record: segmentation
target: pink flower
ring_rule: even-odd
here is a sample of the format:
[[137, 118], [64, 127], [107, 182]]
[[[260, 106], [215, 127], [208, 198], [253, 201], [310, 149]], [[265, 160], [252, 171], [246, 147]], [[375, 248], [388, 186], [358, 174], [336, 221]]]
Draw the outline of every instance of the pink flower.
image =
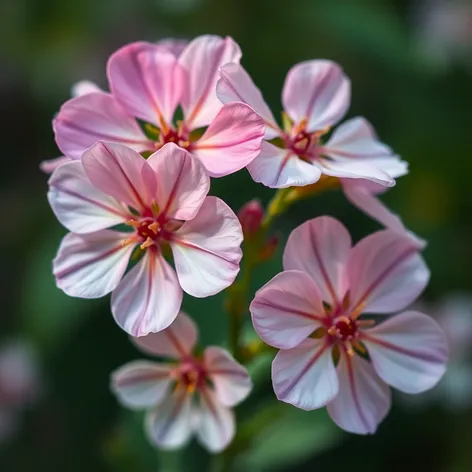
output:
[[151, 442], [162, 448], [169, 449], [181, 447], [195, 434], [200, 443], [211, 452], [220, 452], [231, 442], [235, 432], [235, 422], [231, 408], [245, 399], [252, 388], [251, 380], [244, 368], [233, 359], [229, 353], [218, 347], [207, 347], [201, 357], [192, 354], [197, 338], [197, 331], [195, 323], [181, 312], [172, 325], [162, 332], [135, 339], [136, 346], [148, 354], [172, 358], [172, 363], [158, 363], [147, 361], [136, 361], [126, 364], [112, 374], [112, 389], [123, 405], [133, 409], [149, 409], [145, 421], [146, 430]]
[[[219, 67], [227, 62], [238, 62], [242, 54], [237, 44], [230, 38], [223, 39], [216, 36], [200, 36], [189, 43], [177, 58], [178, 48], [175, 43], [169, 44], [133, 43], [118, 50], [109, 59], [107, 69], [111, 93], [99, 92], [85, 94], [72, 99], [65, 103], [54, 121], [54, 127], [57, 144], [64, 154], [73, 159], [79, 159], [84, 151], [99, 140], [124, 144], [139, 152], [149, 153], [161, 148], [164, 144], [172, 142], [189, 151], [203, 163], [211, 177], [218, 177], [232, 173], [246, 166], [259, 154], [264, 131], [264, 122], [247, 104], [233, 103], [223, 106], [216, 97], [215, 88]], [[174, 117], [179, 106], [183, 113], [183, 119], [174, 122]], [[203, 134], [201, 128], [209, 126]]]
[[258, 291], [250, 307], [256, 331], [265, 342], [280, 349], [272, 365], [272, 379], [277, 398], [303, 409], [310, 410], [326, 406], [331, 417], [339, 426], [347, 431], [362, 434], [373, 433], [390, 408], [390, 385], [406, 393], [420, 393], [434, 386], [444, 373], [447, 354], [447, 348], [443, 333], [435, 321], [421, 313], [410, 311], [397, 315], [375, 326], [373, 319], [359, 319], [363, 313], [387, 314], [402, 310], [416, 299], [428, 282], [429, 272], [415, 245], [410, 238], [390, 230], [379, 231], [367, 237], [352, 247], [349, 234], [342, 224], [329, 217], [320, 217], [305, 223], [293, 231], [287, 243], [283, 260], [285, 271], [279, 274]]
[[[183, 290], [196, 297], [206, 297], [217, 293], [230, 285], [238, 273], [241, 256], [242, 230], [237, 217], [223, 201], [214, 197], [208, 197], [209, 179], [203, 166], [186, 151], [173, 144], [168, 144], [145, 160], [138, 153], [120, 144], [99, 142], [85, 152], [82, 158], [59, 167], [50, 177], [48, 198], [54, 212], [62, 224], [71, 231], [63, 240], [53, 264], [57, 285], [68, 295], [84, 298], [98, 298], [112, 291], [111, 307], [116, 321], [128, 333], [138, 336], [162, 330], [172, 323], [180, 309]], [[170, 245], [176, 271], [166, 262], [164, 256]], [[140, 258], [139, 262], [124, 275], [132, 254], [132, 259]], [[132, 232], [106, 229], [125, 224]]]
[[21, 411], [33, 403], [38, 396], [40, 389], [40, 381], [36, 356], [34, 351], [31, 346], [23, 341], [11, 341], [0, 347], [0, 443], [9, 439], [15, 432], [19, 424], [19, 416]]

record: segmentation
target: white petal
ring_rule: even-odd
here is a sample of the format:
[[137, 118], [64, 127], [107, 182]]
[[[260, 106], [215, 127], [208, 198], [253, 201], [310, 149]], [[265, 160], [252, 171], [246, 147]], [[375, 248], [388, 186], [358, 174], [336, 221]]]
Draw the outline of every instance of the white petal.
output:
[[334, 398], [338, 391], [338, 381], [336, 371], [332, 359], [331, 348], [325, 344], [323, 339], [310, 339], [305, 340], [293, 349], [280, 350], [272, 363], [272, 378], [274, 389], [278, 399], [305, 410], [313, 410], [324, 406]]
[[260, 154], [247, 166], [249, 172], [254, 180], [272, 188], [284, 188], [292, 186], [305, 186], [317, 182], [321, 176], [321, 170], [317, 165], [306, 162], [293, 153], [289, 150], [277, 147], [267, 141], [263, 141]]
[[128, 333], [136, 337], [146, 335], [153, 332], [158, 332], [168, 327], [175, 319], [180, 309], [182, 301], [182, 292], [174, 270], [165, 260], [162, 256], [149, 249], [139, 263], [130, 271], [125, 276], [113, 293], [111, 301], [112, 312], [118, 325]]
[[132, 339], [139, 349], [148, 354], [160, 356], [164, 356], [177, 359], [189, 355], [192, 351], [196, 343], [198, 336], [197, 327], [193, 320], [181, 311], [169, 327], [157, 333], [151, 333], [147, 335]]
[[252, 389], [252, 382], [245, 368], [241, 365], [225, 350], [218, 347], [210, 346], [205, 349], [204, 354], [204, 362], [205, 368], [210, 378], [214, 385], [216, 396], [221, 403], [226, 406], [235, 406], [246, 398]]
[[202, 445], [207, 448], [210, 452], [215, 453], [222, 451], [230, 443], [234, 436], [235, 432], [235, 425], [234, 416], [232, 410], [220, 403], [215, 394], [208, 389], [201, 391], [199, 407], [199, 419], [196, 431], [197, 438]]
[[111, 388], [123, 405], [133, 409], [138, 409], [154, 407], [163, 400], [169, 390], [172, 380], [170, 373], [170, 367], [143, 360], [131, 362], [121, 367], [112, 373], [112, 377]]
[[96, 231], [120, 224], [127, 220], [130, 216], [126, 208], [116, 200], [93, 186], [86, 174], [81, 161], [72, 161], [56, 169], [49, 180], [48, 200], [58, 220], [68, 229], [76, 233], [87, 233]]
[[368, 349], [372, 363], [378, 375], [388, 384], [407, 393], [420, 393], [431, 388], [436, 385], [446, 370], [447, 354], [447, 345], [444, 333], [436, 322], [430, 317], [417, 312], [406, 312], [395, 316], [373, 328], [365, 331], [364, 343]]
[[175, 233], [171, 242], [177, 274], [183, 290], [195, 297], [206, 297], [217, 293], [232, 284], [239, 271], [239, 265], [242, 255], [240, 246], [243, 238], [241, 226], [235, 214], [223, 201], [215, 197], [207, 197], [195, 218], [187, 222]]
[[391, 399], [391, 393], [389, 388], [376, 374], [372, 366], [358, 355], [351, 357], [343, 353], [340, 358], [337, 368], [339, 383], [339, 394], [328, 404], [328, 413], [337, 425], [348, 432], [359, 434], [373, 434], [390, 409]]
[[184, 446], [188, 441], [193, 431], [192, 426], [192, 396], [184, 389], [178, 387], [171, 396], [167, 397], [159, 406], [152, 411], [148, 413], [145, 419], [145, 428], [150, 441], [161, 448], [166, 449], [175, 449]]
[[70, 296], [82, 298], [99, 298], [109, 293], [116, 288], [126, 270], [133, 248], [131, 244], [123, 246], [123, 242], [129, 234], [108, 230], [102, 230], [97, 232], [82, 235], [70, 233], [63, 238], [56, 257], [53, 262], [53, 271], [58, 287]]

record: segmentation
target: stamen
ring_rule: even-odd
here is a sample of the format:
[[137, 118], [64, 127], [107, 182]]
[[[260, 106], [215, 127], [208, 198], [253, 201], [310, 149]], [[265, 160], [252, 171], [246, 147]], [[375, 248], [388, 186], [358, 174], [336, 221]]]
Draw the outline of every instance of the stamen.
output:
[[367, 351], [363, 344], [360, 341], [356, 340], [352, 342], [353, 347], [362, 354], [367, 354]]
[[352, 342], [348, 340], [349, 341], [345, 341], [345, 343], [346, 353], [351, 357], [355, 355], [355, 351], [354, 351]]
[[121, 242], [121, 246], [124, 247], [130, 244], [136, 243], [139, 240], [137, 236], [135, 235], [132, 236], [126, 239]]
[[131, 219], [127, 221], [126, 220], [126, 224], [133, 227], [133, 228], [137, 228], [141, 225], [140, 224], [138, 221]]
[[322, 136], [327, 133], [331, 130], [332, 126], [327, 126], [327, 127], [321, 130], [317, 131], [313, 133], [313, 136], [317, 138], [321, 136]]
[[334, 336], [338, 334], [339, 334], [337, 329], [334, 325], [330, 327], [327, 331], [328, 334], [332, 336]]
[[353, 312], [349, 315], [352, 320], [356, 320], [362, 313], [365, 307], [365, 303], [360, 303]]
[[147, 248], [148, 247], [152, 246], [154, 244], [154, 240], [149, 237], [148, 237], [145, 242], [140, 245], [140, 248], [143, 250]]
[[157, 234], [160, 226], [159, 223], [155, 222], [147, 226], [154, 234]]
[[169, 128], [163, 117], [164, 116], [158, 115], [158, 120], [161, 129], [164, 134], [168, 133], [169, 129]]

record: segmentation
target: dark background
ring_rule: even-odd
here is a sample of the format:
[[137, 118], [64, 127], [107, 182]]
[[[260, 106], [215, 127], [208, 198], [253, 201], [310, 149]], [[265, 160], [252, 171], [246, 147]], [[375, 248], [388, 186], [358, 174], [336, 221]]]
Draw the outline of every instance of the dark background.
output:
[[[21, 431], [0, 449], [0, 470], [7, 472], [39, 471], [96, 472], [207, 471], [217, 463], [194, 444], [180, 453], [158, 453], [145, 443], [139, 418], [122, 410], [108, 391], [109, 372], [139, 355], [113, 321], [107, 300], [85, 301], [68, 298], [55, 287], [50, 264], [64, 230], [54, 218], [46, 201], [47, 177], [37, 168], [41, 160], [58, 156], [50, 121], [69, 95], [72, 83], [88, 78], [106, 88], [105, 63], [110, 53], [127, 42], [144, 39], [152, 41], [167, 37], [191, 38], [204, 33], [231, 35], [243, 49], [243, 64], [264, 93], [276, 116], [280, 109], [280, 95], [286, 71], [299, 60], [328, 57], [340, 63], [352, 80], [353, 100], [349, 116], [364, 115], [374, 124], [381, 138], [410, 163], [410, 172], [383, 199], [402, 216], [407, 226], [430, 242], [424, 254], [433, 274], [424, 298], [432, 305], [452, 292], [472, 290], [472, 186], [472, 3], [455, 17], [450, 11], [460, 2], [385, 0], [139, 0], [0, 0], [0, 98], [2, 170], [0, 174], [1, 248], [0, 343], [19, 336], [30, 339], [36, 347], [43, 374], [43, 392], [35, 408], [23, 414]], [[323, 412], [305, 413], [274, 402], [267, 360], [255, 369], [256, 393], [237, 410], [245, 431], [259, 431], [251, 448], [238, 454], [235, 470], [260, 471], [378, 471], [419, 470], [460, 472], [472, 470], [472, 409], [451, 412], [446, 402], [434, 401], [410, 403], [397, 395], [392, 412], [374, 437], [357, 437], [338, 430]], [[299, 203], [275, 224], [284, 240], [293, 228], [308, 218], [330, 213], [345, 222], [356, 240], [379, 227], [347, 203], [339, 190]], [[185, 300], [184, 307], [199, 323], [202, 343], [224, 343], [227, 325], [221, 295], [204, 300]], [[245, 171], [212, 182], [212, 193], [224, 198], [235, 210], [256, 195], [266, 203], [274, 192], [253, 182]], [[281, 269], [280, 250], [273, 260], [255, 273], [255, 290]]]

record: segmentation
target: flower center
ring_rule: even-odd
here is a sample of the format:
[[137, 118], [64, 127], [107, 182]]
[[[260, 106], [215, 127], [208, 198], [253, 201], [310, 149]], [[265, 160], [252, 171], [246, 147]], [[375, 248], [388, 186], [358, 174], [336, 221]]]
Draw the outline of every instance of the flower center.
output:
[[335, 319], [332, 325], [328, 330], [328, 333], [331, 337], [336, 338], [343, 342], [351, 341], [358, 336], [358, 322], [346, 316], [342, 316]]
[[291, 139], [290, 147], [299, 157], [303, 157], [312, 154], [314, 148], [318, 141], [314, 135], [310, 134], [307, 131], [303, 130], [297, 133], [295, 137]]
[[172, 128], [168, 128], [164, 133], [164, 130], [161, 131], [160, 140], [160, 145], [162, 146], [168, 143], [174, 143], [180, 147], [188, 150], [192, 147], [189, 139], [188, 132], [187, 134], [181, 125], [178, 130]]
[[200, 388], [204, 385], [207, 375], [202, 365], [194, 360], [192, 360], [183, 363], [178, 369], [177, 376], [177, 381], [179, 385], [187, 390], [187, 391], [192, 392]]

